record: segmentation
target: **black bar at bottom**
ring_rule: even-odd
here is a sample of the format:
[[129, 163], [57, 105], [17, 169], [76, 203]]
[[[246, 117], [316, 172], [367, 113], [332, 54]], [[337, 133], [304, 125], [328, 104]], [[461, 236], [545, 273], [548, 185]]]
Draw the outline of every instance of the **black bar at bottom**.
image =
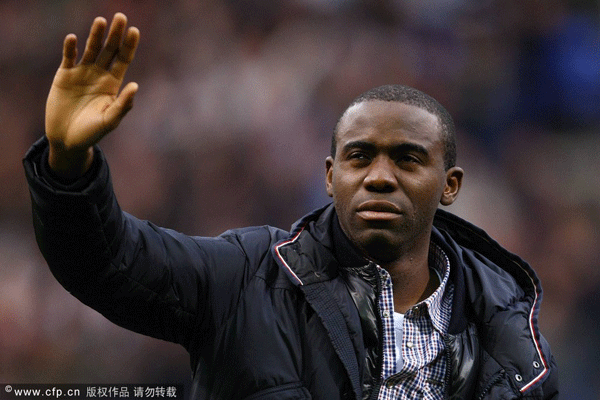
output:
[[147, 400], [151, 399], [156, 400], [162, 399], [171, 400], [184, 400], [184, 384], [6, 384], [0, 384], [0, 400], [6, 400], [61, 399], [65, 400], [88, 399], [86, 400], [101, 399], [130, 399]]

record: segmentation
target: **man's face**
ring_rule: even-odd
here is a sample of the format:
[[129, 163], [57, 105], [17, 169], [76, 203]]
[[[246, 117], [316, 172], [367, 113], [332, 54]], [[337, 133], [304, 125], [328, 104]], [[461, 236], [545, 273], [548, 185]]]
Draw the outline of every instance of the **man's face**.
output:
[[336, 155], [326, 159], [327, 175], [327, 192], [333, 199], [341, 227], [350, 240], [372, 259], [382, 262], [390, 262], [415, 246], [428, 246], [433, 218], [439, 203], [447, 205], [454, 201], [462, 178], [462, 170], [455, 168], [445, 171], [444, 164], [444, 150], [438, 117], [416, 106], [393, 102], [373, 100], [357, 104], [348, 109], [338, 124]]

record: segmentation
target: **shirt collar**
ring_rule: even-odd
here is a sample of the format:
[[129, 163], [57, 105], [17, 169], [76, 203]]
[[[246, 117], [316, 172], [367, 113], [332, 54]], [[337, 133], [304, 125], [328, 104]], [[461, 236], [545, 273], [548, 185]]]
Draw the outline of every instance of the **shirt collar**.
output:
[[436, 290], [426, 299], [416, 305], [412, 309], [407, 312], [428, 312], [434, 328], [444, 335], [446, 333], [450, 318], [448, 310], [450, 298], [452, 292], [449, 288], [450, 263], [448, 257], [440, 247], [432, 241], [430, 244], [429, 255], [429, 268], [438, 272], [441, 279], [440, 284]]

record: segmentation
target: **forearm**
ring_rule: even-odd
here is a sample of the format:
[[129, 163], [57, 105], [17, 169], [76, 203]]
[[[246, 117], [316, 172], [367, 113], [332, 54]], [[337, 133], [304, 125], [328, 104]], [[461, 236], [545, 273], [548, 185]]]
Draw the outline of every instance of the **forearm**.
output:
[[[42, 140], [31, 149], [24, 162], [31, 193], [35, 232], [39, 247], [55, 277], [70, 292], [83, 302], [100, 312], [114, 322], [128, 329], [163, 339], [183, 343], [194, 318], [195, 302], [173, 296], [173, 285], [178, 285], [178, 279], [173, 279], [163, 245], [165, 240], [158, 237], [162, 234], [138, 220], [121, 212], [111, 186], [108, 168], [100, 152], [96, 151], [97, 160], [86, 176], [74, 182], [54, 181], [45, 169], [44, 156], [47, 152], [46, 142]], [[145, 265], [150, 259], [154, 262], [151, 269]], [[193, 278], [181, 278], [191, 282]], [[148, 245], [148, 241], [153, 242], [154, 246]], [[188, 273], [194, 273], [191, 267]]]

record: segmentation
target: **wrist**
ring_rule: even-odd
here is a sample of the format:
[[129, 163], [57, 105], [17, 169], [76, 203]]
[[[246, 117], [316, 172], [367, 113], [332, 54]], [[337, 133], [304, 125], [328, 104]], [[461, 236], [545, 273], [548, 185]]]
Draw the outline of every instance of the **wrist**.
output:
[[48, 164], [53, 173], [60, 178], [70, 180], [74, 180], [83, 176], [88, 171], [92, 164], [94, 157], [93, 147], [90, 147], [82, 151], [74, 151], [70, 152], [60, 149], [50, 143], [48, 157]]

